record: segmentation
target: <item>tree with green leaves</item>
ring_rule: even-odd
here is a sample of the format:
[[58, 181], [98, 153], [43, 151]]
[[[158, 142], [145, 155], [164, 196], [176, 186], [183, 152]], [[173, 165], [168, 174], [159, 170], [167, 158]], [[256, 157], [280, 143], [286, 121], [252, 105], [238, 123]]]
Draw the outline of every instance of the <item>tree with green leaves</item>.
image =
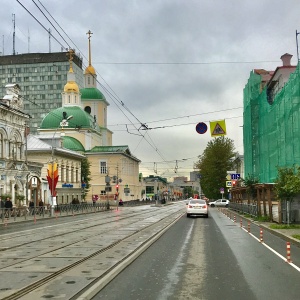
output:
[[296, 167], [296, 172], [294, 167], [287, 168], [289, 167], [284, 167], [282, 168], [278, 168], [278, 173], [277, 177], [275, 181], [276, 185], [275, 186], [275, 190], [277, 197], [279, 200], [283, 200], [292, 201], [295, 195], [299, 193], [300, 193], [300, 167]]
[[193, 189], [193, 188], [189, 186], [185, 186], [187, 187], [184, 187], [183, 192], [184, 197], [189, 198], [189, 197], [193, 197], [193, 195], [198, 194], [198, 192], [194, 190]]
[[90, 182], [91, 178], [90, 177], [91, 173], [90, 168], [91, 163], [89, 162], [87, 158], [83, 158], [81, 162], [81, 175], [82, 183], [86, 184], [85, 185], [85, 187], [83, 189], [82, 197], [84, 201], [89, 190], [90, 186]]
[[216, 199], [221, 198], [220, 188], [224, 188], [226, 190], [225, 186], [226, 182], [227, 171], [231, 170], [235, 166], [233, 161], [236, 154], [235, 151], [233, 140], [230, 139], [223, 136], [214, 138], [214, 139], [208, 142], [207, 146], [202, 155], [199, 156], [199, 160], [196, 164], [196, 167], [199, 168], [201, 176], [201, 186], [202, 190], [206, 197], [212, 199]]
[[296, 195], [300, 193], [300, 167], [294, 167], [296, 166], [292, 167], [286, 167], [278, 168], [278, 173], [277, 177], [275, 181], [275, 192], [278, 199], [278, 200], [282, 200], [285, 201], [286, 207], [287, 218], [287, 222], [289, 225], [290, 221], [290, 213], [291, 207], [290, 203]]

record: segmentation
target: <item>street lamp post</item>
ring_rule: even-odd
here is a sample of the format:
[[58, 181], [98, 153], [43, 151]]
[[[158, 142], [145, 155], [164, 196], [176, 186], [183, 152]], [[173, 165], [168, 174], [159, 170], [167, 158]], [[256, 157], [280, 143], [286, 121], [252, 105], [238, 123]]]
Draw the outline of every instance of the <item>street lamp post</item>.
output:
[[[53, 143], [54, 145], [54, 139], [55, 135], [57, 132], [58, 128], [62, 127], [62, 132], [64, 126], [68, 126], [68, 120], [72, 119], [73, 117], [72, 115], [65, 118], [60, 122], [60, 125], [55, 131], [52, 138], [52, 147], [51, 151], [52, 161], [52, 166], [50, 174], [52, 179], [51, 184], [51, 208], [50, 213], [52, 217], [54, 214], [54, 208], [56, 204], [57, 206], [57, 201], [56, 196], [57, 194], [55, 190], [55, 187], [58, 180], [58, 172], [57, 167], [54, 161], [54, 148]], [[66, 115], [67, 114], [64, 114], [64, 118]], [[57, 177], [54, 176], [57, 174]]]

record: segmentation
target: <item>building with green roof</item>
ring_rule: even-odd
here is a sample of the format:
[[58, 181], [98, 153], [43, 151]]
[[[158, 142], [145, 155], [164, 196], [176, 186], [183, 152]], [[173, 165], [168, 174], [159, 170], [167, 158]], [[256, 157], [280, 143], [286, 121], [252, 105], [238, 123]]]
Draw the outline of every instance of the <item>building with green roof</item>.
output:
[[[139, 166], [140, 160], [132, 155], [127, 145], [117, 146], [112, 146], [112, 132], [107, 127], [107, 108], [109, 105], [105, 97], [97, 88], [97, 76], [95, 70], [91, 64], [90, 55], [89, 58], [89, 65], [86, 69], [84, 74], [85, 88], [79, 89], [75, 79], [76, 78], [72, 67], [72, 59], [70, 56], [70, 68], [67, 77], [67, 81], [62, 93], [62, 106], [50, 112], [44, 117], [38, 130], [40, 137], [53, 145], [58, 143], [64, 148], [84, 154], [87, 158], [90, 164], [91, 179], [90, 183], [90, 189], [86, 197], [86, 201], [90, 201], [96, 197], [101, 200], [116, 200], [122, 198], [123, 201], [135, 200], [141, 198], [141, 184], [139, 180]], [[106, 178], [118, 178], [117, 182], [118, 186], [115, 186], [112, 180], [108, 189]]]

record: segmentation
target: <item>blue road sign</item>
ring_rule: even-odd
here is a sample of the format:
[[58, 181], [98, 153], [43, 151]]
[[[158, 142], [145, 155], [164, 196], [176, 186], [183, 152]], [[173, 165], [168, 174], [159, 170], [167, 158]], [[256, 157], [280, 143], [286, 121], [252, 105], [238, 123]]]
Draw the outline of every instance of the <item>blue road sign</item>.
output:
[[238, 180], [240, 178], [240, 174], [236, 173], [238, 174], [231, 174], [231, 180]]
[[207, 130], [207, 125], [205, 123], [201, 122], [196, 125], [196, 129], [197, 133], [202, 134], [204, 134]]

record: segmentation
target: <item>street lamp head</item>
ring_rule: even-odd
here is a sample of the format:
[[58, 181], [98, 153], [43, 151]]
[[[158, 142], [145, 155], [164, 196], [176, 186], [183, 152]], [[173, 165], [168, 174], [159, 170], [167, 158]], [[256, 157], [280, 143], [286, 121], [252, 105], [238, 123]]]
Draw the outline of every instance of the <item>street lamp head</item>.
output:
[[73, 118], [73, 115], [69, 116], [68, 116], [66, 120], [69, 120]]

